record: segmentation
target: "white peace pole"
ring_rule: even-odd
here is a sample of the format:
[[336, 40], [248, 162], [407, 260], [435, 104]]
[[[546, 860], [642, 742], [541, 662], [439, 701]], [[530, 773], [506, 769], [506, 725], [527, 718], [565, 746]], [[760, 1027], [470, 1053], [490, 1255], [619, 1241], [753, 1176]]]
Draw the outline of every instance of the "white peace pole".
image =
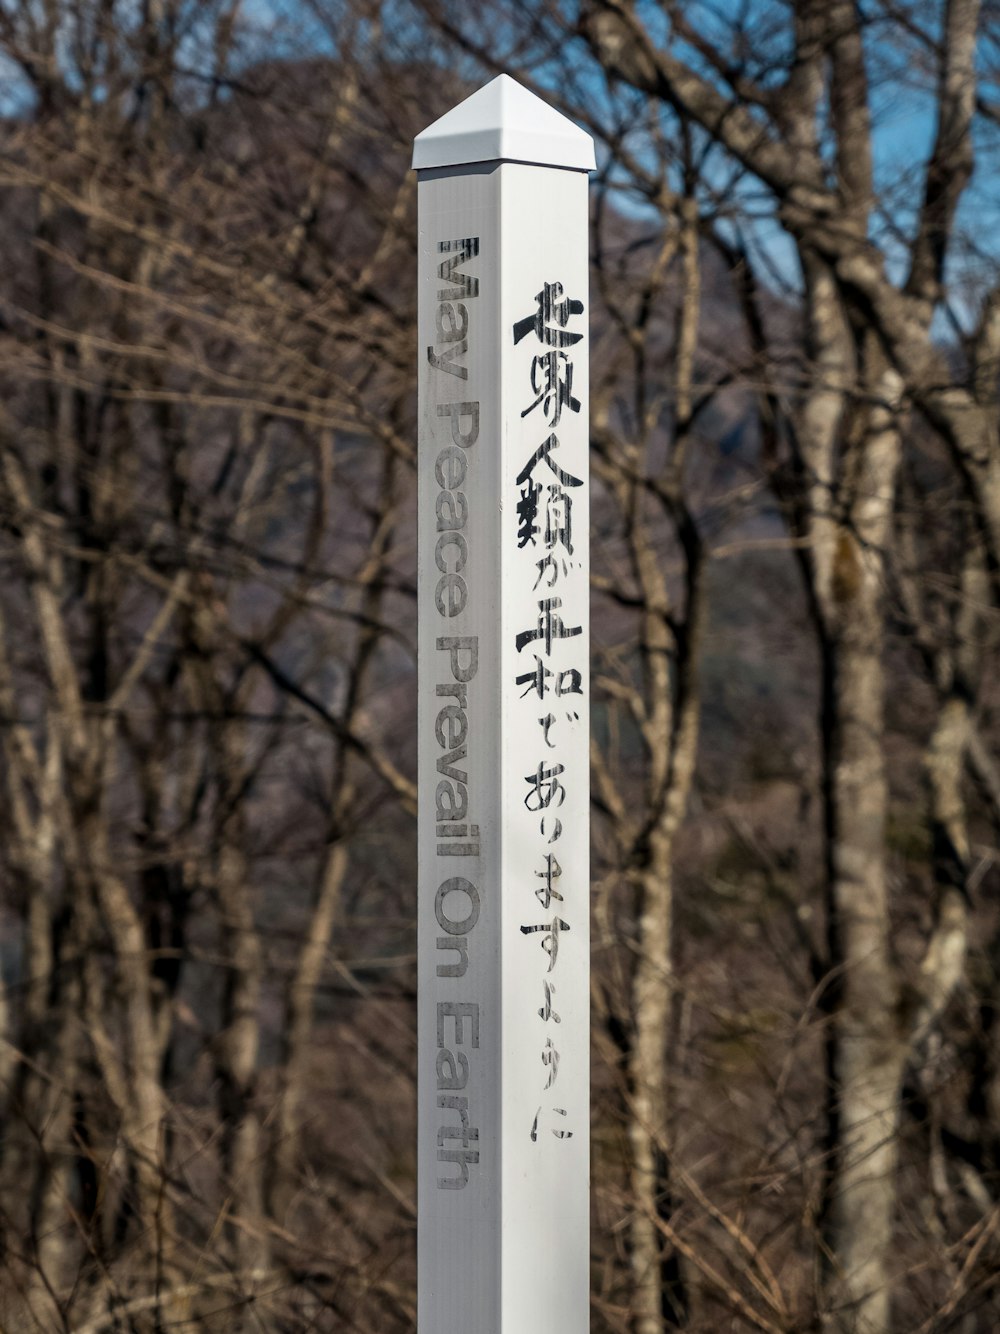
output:
[[501, 75], [416, 137], [413, 164], [419, 173], [419, 997], [418, 1266], [420, 1334], [584, 1334], [589, 1327], [589, 866], [588, 365], [587, 172], [595, 166], [591, 137], [512, 80]]

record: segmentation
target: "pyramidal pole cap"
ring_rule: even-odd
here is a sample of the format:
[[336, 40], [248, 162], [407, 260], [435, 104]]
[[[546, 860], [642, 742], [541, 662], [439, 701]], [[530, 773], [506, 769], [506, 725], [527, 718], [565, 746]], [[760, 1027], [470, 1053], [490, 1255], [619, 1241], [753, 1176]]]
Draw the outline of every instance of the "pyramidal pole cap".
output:
[[590, 135], [510, 77], [502, 73], [421, 132], [414, 141], [412, 169], [421, 170], [492, 161], [512, 161], [585, 171], [596, 167], [593, 139]]

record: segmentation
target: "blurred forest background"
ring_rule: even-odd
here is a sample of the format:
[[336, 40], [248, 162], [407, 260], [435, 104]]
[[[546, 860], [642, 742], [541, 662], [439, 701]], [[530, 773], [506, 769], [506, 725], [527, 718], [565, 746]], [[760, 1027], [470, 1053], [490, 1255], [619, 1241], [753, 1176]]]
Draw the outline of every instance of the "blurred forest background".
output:
[[400, 0], [0, 0], [0, 968], [0, 1329], [22, 1331], [412, 1331], [415, 1317], [414, 176], [407, 170], [413, 135], [498, 71], [512, 74], [595, 134], [600, 165], [592, 184], [594, 854], [593, 1329], [601, 1334], [944, 1334], [1000, 1330], [1000, 681], [997, 673], [1000, 588], [1000, 3], [996, 0]]

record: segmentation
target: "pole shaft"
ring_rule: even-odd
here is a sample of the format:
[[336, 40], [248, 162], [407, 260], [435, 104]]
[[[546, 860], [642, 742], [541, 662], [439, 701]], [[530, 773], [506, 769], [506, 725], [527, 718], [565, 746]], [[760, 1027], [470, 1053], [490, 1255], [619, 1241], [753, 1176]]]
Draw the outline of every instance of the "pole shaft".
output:
[[587, 177], [584, 171], [517, 162], [491, 162], [422, 171], [419, 183], [419, 371], [418, 596], [419, 600], [418, 1187], [419, 1326], [422, 1334], [582, 1334], [589, 1326], [589, 708], [587, 330]]

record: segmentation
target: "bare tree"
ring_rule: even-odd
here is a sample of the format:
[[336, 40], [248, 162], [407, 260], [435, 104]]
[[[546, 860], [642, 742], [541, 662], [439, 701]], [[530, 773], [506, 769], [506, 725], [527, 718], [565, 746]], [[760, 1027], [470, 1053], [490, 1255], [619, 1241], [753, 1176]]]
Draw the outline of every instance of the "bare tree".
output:
[[[944, 896], [920, 971], [925, 995], [915, 1022], [907, 1018], [901, 975], [892, 954], [886, 851], [887, 786], [884, 734], [885, 589], [906, 402], [916, 403], [949, 443], [976, 502], [986, 542], [992, 547], [992, 478], [997, 466], [995, 373], [986, 402], [947, 369], [932, 336], [932, 317], [944, 300], [944, 268], [959, 202], [971, 174], [978, 4], [948, 3], [937, 58], [937, 135], [925, 167], [924, 199], [909, 244], [909, 272], [894, 284], [870, 239], [878, 202], [872, 171], [871, 99], [861, 15], [853, 5], [796, 5], [783, 76], [774, 80], [764, 48], [741, 62], [690, 24], [679, 7], [667, 6], [668, 38], [659, 42], [632, 7], [610, 2], [586, 6], [583, 33], [603, 66], [647, 95], [663, 99], [692, 118], [773, 194], [776, 216], [795, 245], [801, 270], [806, 355], [799, 388], [775, 387], [765, 348], [760, 348], [776, 484], [799, 546], [821, 652], [827, 881], [825, 1010], [827, 1014], [828, 1162], [822, 1209], [826, 1285], [823, 1301], [840, 1330], [888, 1331], [903, 1070], [913, 1042], [940, 1013], [961, 977], [965, 916], [953, 897]], [[943, 746], [953, 723], [946, 713], [932, 745], [931, 776], [937, 813], [945, 802]], [[978, 358], [992, 326], [994, 298], [986, 296], [971, 343]], [[715, 77], [699, 72], [688, 52], [696, 52]], [[973, 363], [972, 386], [985, 378]]]
[[[413, 1328], [413, 850], [412, 135], [490, 74], [509, 71], [589, 128], [600, 145], [592, 221], [595, 883], [594, 1320], [608, 1332], [977, 1330], [997, 1323], [1000, 934], [992, 907], [1000, 802], [996, 762], [998, 260], [971, 207], [997, 128], [994, 5], [966, 0], [724, 6], [506, 0], [482, 14], [438, 1], [316, 0], [275, 17], [231, 3], [102, 3], [0, 4], [0, 40], [10, 79], [0, 130], [6, 272], [0, 288], [0, 665], [1, 961], [0, 1324], [14, 1329]], [[934, 129], [894, 183], [881, 118], [893, 98], [913, 101]]]
[[[413, 810], [404, 756], [368, 711], [371, 697], [411, 673], [410, 582], [400, 562], [399, 495], [412, 461], [406, 352], [394, 337], [399, 308], [387, 299], [410, 247], [405, 221], [412, 190], [399, 173], [386, 194], [367, 185], [406, 142], [390, 104], [356, 114], [358, 85], [375, 48], [359, 44], [347, 87], [332, 62], [300, 60], [298, 88], [281, 62], [261, 60], [236, 5], [191, 7], [4, 6], [1, 33], [24, 100], [2, 127], [11, 263], [0, 360], [5, 400], [0, 458], [5, 560], [11, 576], [2, 609], [4, 872], [11, 914], [24, 928], [5, 994], [4, 1322], [22, 1328], [105, 1327], [120, 1310], [153, 1323], [229, 1299], [237, 1329], [246, 1300], [272, 1290], [285, 1302], [288, 1266], [312, 1266], [321, 1310], [358, 1260], [327, 1215], [324, 1248], [306, 1244], [301, 1206], [304, 1079], [319, 986], [348, 873], [347, 844], [378, 803]], [[264, 1044], [277, 1041], [268, 992], [286, 986], [288, 1017], [273, 1117], [263, 1090]], [[274, 867], [285, 851], [296, 859], [285, 889], [316, 882], [303, 925], [279, 908]], [[288, 935], [288, 949], [269, 943], [269, 923]], [[353, 207], [359, 224], [346, 233], [339, 224]]]
[[[647, 295], [662, 319], [671, 288], [657, 279], [679, 238], [697, 232], [732, 273], [731, 308], [742, 315], [725, 374], [756, 395], [761, 468], [774, 493], [801, 570], [818, 654], [819, 791], [823, 841], [821, 936], [796, 928], [824, 1036], [823, 1127], [814, 1151], [816, 1249], [823, 1277], [815, 1308], [839, 1330], [884, 1331], [891, 1327], [900, 1146], [912, 1072], [966, 981], [970, 863], [963, 817], [982, 636], [975, 623], [996, 562], [992, 495], [1000, 456], [997, 437], [996, 263], [979, 251], [987, 288], [960, 314], [951, 296], [952, 272], [973, 254], [960, 213], [974, 172], [974, 125], [991, 121], [990, 103], [977, 94], [977, 51], [988, 52], [991, 15], [962, 0], [941, 5], [939, 33], [924, 13], [905, 5], [752, 4], [730, 14], [597, 0], [572, 13], [555, 4], [513, 3], [487, 32], [446, 5], [423, 4], [440, 34], [487, 69], [515, 67], [545, 82], [557, 66], [562, 104], [597, 132], [607, 155], [607, 178], [623, 194], [664, 218], [668, 246], [646, 252]], [[651, 785], [638, 801], [628, 772], [610, 776], [604, 747], [595, 752], [596, 791], [622, 838], [609, 859], [641, 888], [634, 903], [636, 992], [621, 1007], [638, 1040], [633, 1050], [618, 1023], [619, 1047], [632, 1052], [632, 1215], [629, 1250], [632, 1326], [645, 1332], [687, 1319], [670, 1256], [677, 1249], [707, 1279], [705, 1252], [684, 1240], [666, 1164], [670, 1094], [679, 1053], [670, 1041], [670, 989], [683, 989], [674, 972], [675, 820], [657, 824], [658, 773], [683, 774], [685, 748], [670, 724], [648, 735], [653, 718], [675, 720], [688, 675], [663, 572], [669, 558], [656, 552], [652, 581], [631, 583], [626, 559], [598, 587], [640, 610], [639, 644], [664, 671], [633, 698], [618, 671], [617, 698], [629, 707], [650, 756]], [[899, 608], [891, 598], [901, 465], [928, 427], [945, 443], [969, 497], [966, 559], [955, 571], [954, 631], [932, 655], [941, 708], [927, 741], [928, 825], [935, 848], [917, 965], [895, 946], [890, 770], [885, 678]], [[905, 183], [916, 206], [909, 226], [877, 175], [879, 79], [915, 78], [936, 121], [932, 141]], [[628, 381], [643, 398], [631, 422], [655, 422], [655, 391], [674, 386], [679, 425], [689, 413], [684, 338], [648, 346], [649, 310], [639, 302], [618, 312], [622, 345], [634, 350]], [[626, 446], [606, 467], [608, 425], [624, 441], [623, 418], [597, 415], [601, 482], [653, 505], [650, 472]], [[638, 808], [650, 833], [648, 880], [629, 849], [629, 817]], [[787, 1321], [787, 1304], [770, 1289], [758, 1320]], [[620, 286], [598, 242], [596, 271], [602, 293]], [[741, 1289], [715, 1272], [709, 1283], [732, 1306]], [[624, 526], [629, 541], [648, 511], [633, 503]], [[702, 568], [702, 540], [684, 551], [689, 574]], [[786, 238], [778, 256], [754, 216]], [[688, 266], [682, 280], [696, 313], [700, 301]], [[957, 339], [940, 337], [942, 316], [961, 325]], [[624, 352], [615, 366], [617, 393], [626, 382]], [[682, 813], [690, 778], [671, 793]], [[927, 627], [910, 598], [912, 626]], [[796, 890], [791, 910], [808, 912]], [[691, 511], [690, 479], [680, 493]], [[673, 445], [683, 460], [684, 430]]]

